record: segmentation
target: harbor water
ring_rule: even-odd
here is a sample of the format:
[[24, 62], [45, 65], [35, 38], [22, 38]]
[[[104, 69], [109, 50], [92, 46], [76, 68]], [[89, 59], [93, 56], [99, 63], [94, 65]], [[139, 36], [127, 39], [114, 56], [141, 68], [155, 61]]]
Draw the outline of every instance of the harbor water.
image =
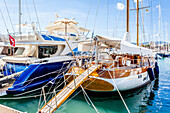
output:
[[[159, 59], [160, 76], [159, 79], [157, 79], [147, 86], [129, 95], [130, 94], [126, 95], [123, 96], [126, 103], [131, 113], [150, 113], [148, 112], [156, 113], [154, 112], [163, 113], [168, 113], [170, 110], [170, 58]], [[123, 113], [127, 113], [127, 110], [124, 105], [122, 101], [119, 96], [115, 97], [109, 96], [109, 98], [106, 94], [106, 96], [99, 96], [93, 97], [95, 96], [89, 96], [97, 109], [99, 113], [119, 113], [117, 112]], [[84, 97], [84, 96], [82, 92], [77, 95], [76, 95], [78, 91], [74, 93], [75, 97], [73, 98], [72, 99], [73, 95], [69, 98], [70, 100], [65, 102], [55, 113], [94, 113], [96, 112], [91, 105], [90, 106]], [[8, 99], [6, 100], [0, 99], [0, 104], [2, 104], [24, 112], [31, 113], [36, 113], [38, 109], [39, 100], [38, 96], [33, 98], [24, 99], [14, 98]]]

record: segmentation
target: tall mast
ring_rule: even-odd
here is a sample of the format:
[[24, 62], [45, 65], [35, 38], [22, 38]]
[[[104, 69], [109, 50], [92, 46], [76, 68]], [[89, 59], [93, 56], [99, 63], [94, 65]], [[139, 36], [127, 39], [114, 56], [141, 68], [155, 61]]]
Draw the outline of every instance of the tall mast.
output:
[[[143, 31], [143, 42], [147, 42], [145, 41], [145, 37], [144, 24], [144, 18], [143, 9], [142, 11], [142, 19]], [[141, 2], [141, 7], [143, 7], [143, 0]], [[141, 45], [142, 43], [142, 37], [141, 39]]]
[[21, 0], [19, 0], [19, 34], [21, 34]]
[[166, 41], [165, 39], [166, 45], [166, 50], [168, 53], [168, 26], [166, 21]]
[[130, 33], [129, 32], [129, 0], [127, 0], [127, 11], [126, 9], [127, 13], [127, 25], [126, 28], [127, 26], [126, 32]]
[[139, 0], [137, 0], [137, 46], [139, 46]]

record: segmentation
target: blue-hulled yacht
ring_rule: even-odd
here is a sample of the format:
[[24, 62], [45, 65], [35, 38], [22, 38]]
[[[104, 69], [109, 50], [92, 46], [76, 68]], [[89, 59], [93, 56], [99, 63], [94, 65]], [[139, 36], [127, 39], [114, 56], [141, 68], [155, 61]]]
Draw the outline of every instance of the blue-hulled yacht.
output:
[[[80, 33], [71, 34], [69, 34], [69, 25], [67, 28], [67, 36], [66, 33], [62, 36], [61, 34], [54, 33], [57, 29], [55, 28], [62, 27], [60, 23], [58, 26], [58, 23], [62, 20], [58, 20], [57, 23], [50, 26], [48, 26], [48, 31], [52, 32], [50, 33], [36, 33], [24, 35], [20, 34], [21, 35], [16, 35], [14, 36], [16, 40], [15, 47], [14, 46], [15, 52], [13, 56], [7, 56], [2, 58], [2, 59], [5, 63], [4, 67], [3, 68], [3, 75], [6, 76], [14, 75], [14, 74], [22, 72], [19, 76], [15, 76], [12, 78], [13, 82], [12, 81], [12, 86], [8, 84], [4, 83], [6, 85], [2, 86], [5, 87], [9, 86], [6, 91], [7, 94], [16, 94], [21, 93], [32, 90], [36, 88], [39, 88], [48, 83], [54, 82], [58, 79], [63, 77], [63, 74], [67, 72], [67, 71], [75, 60], [75, 58], [67, 55], [70, 54], [70, 47], [73, 51], [77, 50], [78, 44], [81, 41], [86, 40], [86, 37], [80, 32], [85, 32], [90, 30], [88, 30], [83, 28], [75, 27], [77, 33], [78, 30], [79, 32]], [[65, 19], [65, 21], [70, 22], [73, 28], [73, 23], [75, 23], [73, 20]], [[66, 40], [69, 44], [69, 47], [66, 42]], [[62, 21], [64, 21], [63, 18]]]

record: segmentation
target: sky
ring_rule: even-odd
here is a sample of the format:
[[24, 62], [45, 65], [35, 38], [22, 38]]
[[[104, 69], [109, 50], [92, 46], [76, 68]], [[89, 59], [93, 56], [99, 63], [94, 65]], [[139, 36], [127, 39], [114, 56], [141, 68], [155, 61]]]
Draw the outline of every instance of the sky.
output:
[[[88, 36], [92, 36], [91, 35], [94, 30], [94, 34], [97, 35], [112, 37], [123, 38], [126, 31], [126, 0], [34, 0], [40, 26], [41, 31], [46, 31], [45, 27], [47, 27], [49, 23], [54, 21], [57, 19], [56, 14], [61, 18], [75, 18], [78, 23], [78, 26], [85, 27], [91, 31]], [[169, 4], [170, 6], [170, 0], [143, 0], [143, 7], [149, 6], [149, 8], [141, 9], [139, 17], [139, 25], [140, 42], [149, 41], [162, 40], [166, 40], [170, 41], [170, 39], [167, 35], [169, 34], [166, 31], [166, 22], [167, 24], [167, 31], [170, 32], [170, 12], [169, 14], [170, 9]], [[0, 0], [0, 10], [3, 12], [0, 16], [0, 34], [7, 34], [6, 28], [2, 18], [2, 15], [4, 16], [6, 25], [10, 33], [14, 33], [12, 26], [17, 33], [19, 28], [16, 28], [16, 24], [18, 24], [19, 18], [19, 0]], [[22, 23], [28, 23], [37, 22], [36, 14], [33, 3], [33, 0], [21, 0]], [[136, 42], [136, 10], [130, 10], [130, 36], [132, 42]], [[130, 9], [135, 9], [136, 7], [136, 0], [130, 0]], [[159, 2], [161, 5], [161, 26], [159, 29]], [[143, 34], [142, 13], [143, 9], [144, 32]], [[9, 12], [9, 17], [5, 5], [5, 1]], [[142, 3], [141, 0], [139, 6], [142, 7]], [[161, 39], [158, 38], [160, 33]], [[12, 21], [11, 25], [10, 17]], [[30, 12], [30, 17], [29, 15]]]

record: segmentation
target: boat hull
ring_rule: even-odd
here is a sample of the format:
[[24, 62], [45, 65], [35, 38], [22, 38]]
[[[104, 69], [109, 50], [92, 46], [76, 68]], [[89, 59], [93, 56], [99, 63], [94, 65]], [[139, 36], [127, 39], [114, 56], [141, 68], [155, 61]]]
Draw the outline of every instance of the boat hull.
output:
[[[91, 74], [87, 80], [83, 82], [82, 87], [83, 85], [84, 89], [95, 92], [116, 92], [118, 88], [119, 91], [126, 91], [136, 89], [144, 86], [150, 83], [151, 81], [150, 75], [149, 74], [147, 70], [147, 69], [151, 67], [147, 66], [146, 67], [142, 67], [140, 68], [123, 70], [119, 69], [114, 70], [114, 71], [106, 69], [99, 69]], [[69, 82], [74, 79], [73, 78], [71, 70], [68, 71], [68, 74], [65, 75], [66, 80], [69, 76], [68, 83]], [[80, 71], [76, 71], [79, 72], [75, 74], [81, 73], [80, 74], [84, 72], [83, 68], [82, 70], [81, 68]], [[75, 68], [74, 68], [73, 70], [80, 70]], [[152, 72], [154, 67], [151, 68]], [[70, 77], [71, 74], [72, 77]], [[69, 73], [70, 71], [70, 75]]]
[[16, 80], [13, 84], [14, 85], [7, 90], [7, 94], [16, 94], [32, 90], [38, 88], [42, 87], [43, 86], [51, 81], [51, 84], [55, 83], [55, 81], [59, 79], [64, 77], [63, 74], [67, 72], [71, 65], [70, 62], [73, 60], [66, 60], [68, 61], [52, 62], [54, 63], [33, 64], [29, 65], [20, 76]]
[[[93, 79], [97, 79], [95, 80], [91, 80], [93, 81], [94, 81], [94, 82], [87, 87], [85, 86], [89, 85], [85, 82], [83, 85], [86, 90], [88, 90], [96, 92], [113, 92], [117, 91], [117, 87], [120, 91], [125, 91], [135, 89], [146, 85], [151, 82], [151, 81], [147, 73], [148, 72], [143, 72], [145, 73], [135, 74], [137, 75], [132, 75], [127, 77], [112, 79], [103, 78], [99, 77], [92, 77]], [[108, 83], [107, 87], [105, 86], [104, 85], [105, 89], [94, 88], [97, 86], [99, 86], [100, 83], [96, 82], [95, 81], [96, 81], [100, 80], [102, 85], [102, 83], [107, 83], [107, 85]], [[111, 86], [108, 87], [108, 85], [109, 85]]]

